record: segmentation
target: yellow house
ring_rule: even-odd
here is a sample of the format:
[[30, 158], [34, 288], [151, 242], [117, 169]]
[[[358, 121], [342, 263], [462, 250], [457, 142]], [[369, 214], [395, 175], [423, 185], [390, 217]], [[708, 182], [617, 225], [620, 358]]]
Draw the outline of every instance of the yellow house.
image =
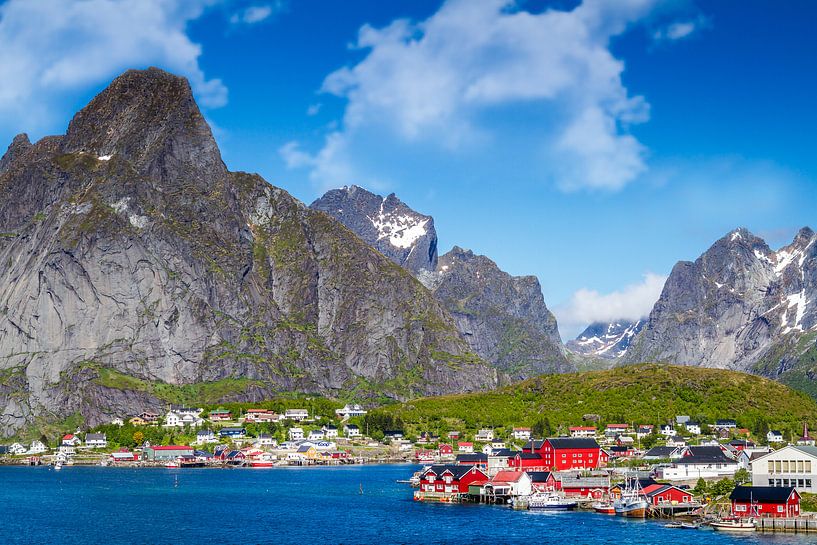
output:
[[143, 426], [147, 425], [147, 422], [142, 418], [138, 416], [129, 419], [129, 423], [135, 426]]

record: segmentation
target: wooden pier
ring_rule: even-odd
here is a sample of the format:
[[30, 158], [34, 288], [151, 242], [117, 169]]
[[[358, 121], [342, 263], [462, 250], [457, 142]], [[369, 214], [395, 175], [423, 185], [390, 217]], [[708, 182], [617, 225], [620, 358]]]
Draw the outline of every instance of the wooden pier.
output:
[[777, 532], [806, 533], [817, 532], [817, 518], [808, 518], [803, 517], [799, 518], [761, 518], [756, 520], [756, 530], [762, 532]]

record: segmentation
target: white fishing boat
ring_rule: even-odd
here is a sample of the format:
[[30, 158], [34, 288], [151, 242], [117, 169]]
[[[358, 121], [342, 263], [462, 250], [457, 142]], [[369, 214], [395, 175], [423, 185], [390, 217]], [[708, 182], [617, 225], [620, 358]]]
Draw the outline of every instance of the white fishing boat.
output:
[[746, 519], [734, 518], [726, 518], [710, 523], [710, 526], [716, 531], [739, 532], [752, 532], [756, 531], [755, 521], [751, 518]]
[[646, 518], [648, 506], [649, 505], [642, 493], [638, 480], [634, 477], [633, 479], [626, 477], [625, 483], [625, 487], [620, 498], [613, 503], [613, 507], [616, 515], [631, 518]]
[[526, 501], [530, 510], [531, 509], [568, 510], [573, 509], [577, 507], [577, 502], [566, 498], [554, 492], [537, 492], [527, 497]]
[[54, 464], [54, 470], [61, 470], [63, 466], [62, 462], [59, 462], [59, 461]]

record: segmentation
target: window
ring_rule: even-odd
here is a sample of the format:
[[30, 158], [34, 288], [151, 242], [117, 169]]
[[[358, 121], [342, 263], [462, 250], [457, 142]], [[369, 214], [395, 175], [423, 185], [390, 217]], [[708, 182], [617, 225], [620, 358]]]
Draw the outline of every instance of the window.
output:
[[790, 471], [789, 468], [789, 462], [788, 460], [784, 460], [783, 462], [782, 460], [782, 472], [787, 473]]
[[810, 488], [812, 487], [812, 480], [810, 479], [805, 479], [805, 487]]
[[812, 464], [811, 460], [805, 460], [804, 463], [805, 472], [807, 473], [811, 473], [812, 471]]
[[805, 485], [804, 479], [798, 479], [798, 487], [803, 488]]
[[777, 508], [777, 512], [779, 513], [783, 513], [784, 511], [784, 507], [782, 505], [778, 505]]
[[768, 472], [771, 474], [775, 473], [775, 462], [770, 460], [769, 462], [768, 460]]
[[774, 460], [775, 468], [775, 473], [779, 473], [782, 472], [782, 462], [778, 460], [776, 460], [775, 462]]
[[747, 510], [746, 505], [736, 504], [735, 507], [735, 512], [744, 512]]
[[804, 465], [802, 460], [798, 460], [796, 463], [797, 467], [797, 472], [799, 473], [803, 473], [804, 469]]

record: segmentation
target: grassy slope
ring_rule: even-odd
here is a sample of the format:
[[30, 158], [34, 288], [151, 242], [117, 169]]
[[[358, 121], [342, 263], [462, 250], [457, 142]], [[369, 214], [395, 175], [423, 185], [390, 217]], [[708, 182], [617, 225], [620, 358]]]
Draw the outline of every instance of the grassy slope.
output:
[[427, 429], [442, 431], [461, 428], [474, 429], [481, 426], [531, 425], [545, 417], [553, 427], [580, 423], [584, 414], [600, 414], [602, 422], [661, 423], [673, 419], [675, 415], [689, 415], [704, 422], [712, 422], [718, 418], [735, 418], [740, 426], [758, 429], [764, 424], [772, 428], [801, 429], [802, 421], [817, 420], [817, 403], [805, 394], [768, 379], [733, 371], [650, 364], [642, 364], [581, 373], [543, 376], [491, 392], [418, 399], [411, 402], [380, 409], [376, 411], [399, 417], [410, 430]]

